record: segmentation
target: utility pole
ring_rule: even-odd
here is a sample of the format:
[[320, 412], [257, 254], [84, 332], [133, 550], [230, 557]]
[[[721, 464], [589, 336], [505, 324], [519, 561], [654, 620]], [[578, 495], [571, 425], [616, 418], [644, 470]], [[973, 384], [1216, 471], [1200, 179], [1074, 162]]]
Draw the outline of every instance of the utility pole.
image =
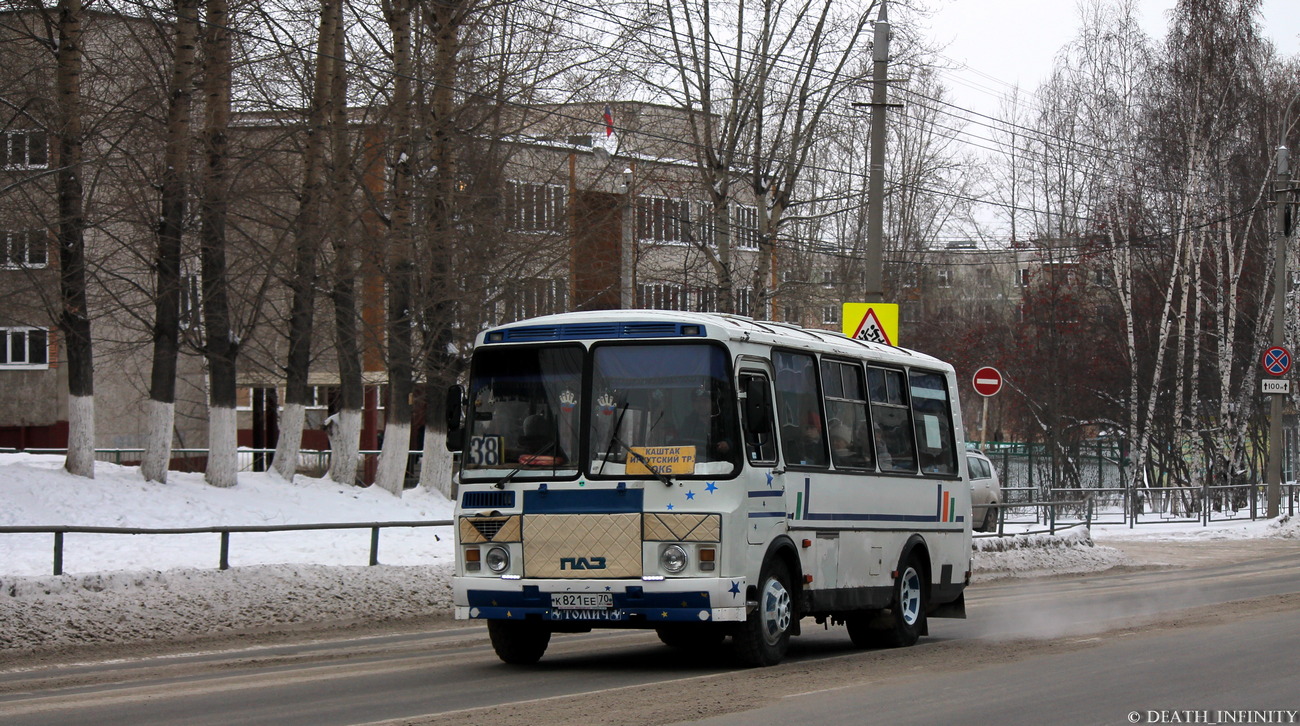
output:
[[[1276, 218], [1274, 230], [1275, 256], [1274, 313], [1272, 336], [1272, 346], [1285, 346], [1285, 318], [1287, 291], [1287, 239], [1290, 233], [1291, 219], [1289, 199], [1290, 192], [1289, 151], [1285, 145], [1279, 145], [1276, 154], [1276, 173], [1273, 194]], [[1281, 493], [1282, 461], [1284, 450], [1283, 427], [1282, 423], [1284, 394], [1271, 394], [1268, 474], [1267, 485], [1267, 518], [1276, 518], [1279, 514]]]
[[866, 251], [865, 301], [869, 303], [883, 302], [883, 212], [887, 93], [888, 87], [887, 72], [889, 53], [890, 25], [887, 18], [886, 0], [882, 0], [874, 31], [873, 54], [873, 82], [871, 106], [870, 149], [870, 172], [868, 194], [868, 235]]

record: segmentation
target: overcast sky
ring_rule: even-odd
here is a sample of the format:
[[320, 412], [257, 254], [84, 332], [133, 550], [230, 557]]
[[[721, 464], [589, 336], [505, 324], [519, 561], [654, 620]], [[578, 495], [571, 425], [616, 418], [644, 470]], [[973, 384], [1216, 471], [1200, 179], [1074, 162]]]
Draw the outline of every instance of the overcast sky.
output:
[[[1075, 36], [1079, 22], [1076, 0], [929, 0], [936, 12], [930, 20], [929, 38], [948, 47], [942, 54], [955, 63], [964, 63], [968, 70], [943, 74], [957, 104], [985, 113], [995, 113], [998, 108], [997, 94], [1004, 94], [1017, 82], [1023, 91], [1032, 91], [1047, 77], [1056, 53]], [[1300, 54], [1300, 0], [1262, 0], [1264, 31], [1283, 54]], [[1157, 40], [1163, 40], [1168, 24], [1168, 14], [1177, 0], [1138, 0], [1145, 30]]]

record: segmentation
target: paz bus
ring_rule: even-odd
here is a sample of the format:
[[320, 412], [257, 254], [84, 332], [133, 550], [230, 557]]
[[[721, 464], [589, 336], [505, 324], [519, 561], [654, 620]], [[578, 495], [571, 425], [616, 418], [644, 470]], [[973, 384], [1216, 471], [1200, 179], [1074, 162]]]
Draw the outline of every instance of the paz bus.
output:
[[844, 625], [855, 646], [908, 646], [927, 633], [929, 617], [965, 617], [963, 592], [970, 579], [971, 513], [960, 410], [953, 367], [929, 355], [812, 329], [730, 315], [644, 310], [554, 314], [490, 328], [477, 335], [467, 385], [448, 390], [448, 447], [461, 452], [456, 509], [455, 618], [486, 621], [494, 651], [505, 663], [530, 664], [542, 658], [553, 633], [585, 632], [595, 628], [653, 628], [666, 645], [686, 649], [730, 647], [743, 665], [764, 666], [780, 662], [804, 618]]

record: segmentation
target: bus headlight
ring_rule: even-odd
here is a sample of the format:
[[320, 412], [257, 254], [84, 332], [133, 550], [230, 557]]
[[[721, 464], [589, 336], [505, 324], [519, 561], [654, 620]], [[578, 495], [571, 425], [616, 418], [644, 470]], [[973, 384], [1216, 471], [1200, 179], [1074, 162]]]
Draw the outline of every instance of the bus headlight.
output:
[[682, 572], [686, 568], [688, 561], [688, 557], [686, 551], [679, 545], [674, 544], [666, 546], [661, 552], [660, 557], [660, 564], [662, 569], [668, 573], [675, 574]]
[[510, 565], [510, 558], [508, 550], [503, 547], [492, 547], [487, 551], [484, 559], [488, 567], [493, 573], [500, 574], [506, 571]]

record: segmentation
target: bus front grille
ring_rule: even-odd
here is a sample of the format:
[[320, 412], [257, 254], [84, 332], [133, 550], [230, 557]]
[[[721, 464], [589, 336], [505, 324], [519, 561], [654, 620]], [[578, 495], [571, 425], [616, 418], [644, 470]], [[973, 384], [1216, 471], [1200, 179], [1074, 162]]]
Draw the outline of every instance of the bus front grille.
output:
[[524, 514], [524, 566], [527, 577], [565, 579], [638, 578], [642, 575], [642, 538], [640, 513], [615, 514]]

